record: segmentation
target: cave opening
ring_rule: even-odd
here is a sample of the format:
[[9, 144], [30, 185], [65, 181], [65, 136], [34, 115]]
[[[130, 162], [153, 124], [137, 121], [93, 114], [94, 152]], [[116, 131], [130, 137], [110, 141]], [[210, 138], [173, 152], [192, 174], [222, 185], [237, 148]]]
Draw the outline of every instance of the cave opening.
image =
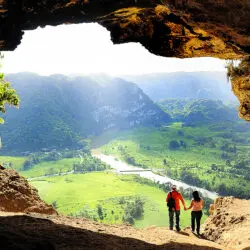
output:
[[[6, 52], [3, 64], [3, 71], [7, 73], [6, 78], [11, 82], [19, 94], [21, 101], [19, 110], [9, 109], [4, 118], [6, 123], [0, 128], [3, 145], [1, 150], [0, 162], [4, 167], [16, 169], [30, 181], [39, 191], [40, 196], [61, 214], [88, 218], [96, 221], [108, 223], [129, 223], [139, 227], [152, 226], [156, 220], [158, 226], [168, 226], [167, 211], [164, 207], [158, 208], [160, 201], [169, 188], [169, 183], [176, 183], [188, 201], [193, 189], [198, 189], [206, 200], [206, 208], [218, 194], [233, 195], [240, 197], [248, 197], [249, 179], [246, 169], [249, 163], [249, 153], [247, 153], [248, 138], [250, 131], [249, 124], [239, 120], [236, 107], [239, 103], [231, 90], [231, 85], [227, 79], [226, 64], [224, 60], [212, 58], [196, 58], [184, 59], [160, 57], [152, 54], [139, 43], [131, 43], [114, 45], [107, 30], [96, 23], [88, 24], [50, 26], [25, 33], [22, 42], [14, 52]], [[182, 214], [183, 225], [188, 225], [188, 218]], [[218, 172], [224, 176], [223, 182], [217, 177]], [[137, 214], [130, 206], [137, 206]], [[236, 184], [240, 185], [240, 189], [235, 189]], [[164, 183], [159, 181], [165, 176]], [[229, 186], [227, 182], [233, 178]], [[152, 187], [157, 189], [154, 194]], [[153, 175], [156, 180], [152, 181]]]
[[[249, 9], [249, 0], [207, 0], [120, 0], [87, 0], [21, 1], [1, 0], [0, 5], [0, 50], [16, 50], [12, 53], [6, 53], [3, 61], [5, 76], [17, 91], [21, 99], [19, 110], [7, 107], [7, 114], [0, 113], [0, 137], [3, 143], [0, 153], [0, 214], [2, 247], [8, 249], [23, 248], [27, 249], [84, 248], [96, 249], [117, 247], [121, 249], [132, 246], [139, 249], [177, 247], [202, 249], [206, 246], [219, 249], [233, 245], [235, 249], [249, 247], [247, 224], [249, 217], [249, 201], [234, 198], [249, 199], [250, 135], [250, 110]], [[214, 201], [212, 214], [203, 227], [202, 236], [214, 242], [195, 238], [190, 229], [184, 227], [190, 224], [190, 214], [181, 210], [181, 235], [168, 230], [168, 210], [165, 202], [166, 194], [176, 183], [188, 206], [191, 201], [192, 191], [198, 190], [205, 202], [202, 221], [208, 216], [209, 206], [218, 195], [223, 196]], [[0, 112], [5, 110], [2, 98], [7, 98], [10, 104], [18, 104], [13, 91], [0, 73]], [[80, 25], [49, 27], [45, 25], [71, 24], [85, 22], [97, 22], [108, 29], [111, 34], [96, 24]], [[241, 59], [238, 65], [231, 61], [226, 62], [228, 72], [225, 71], [225, 62], [202, 56], [226, 59]], [[17, 47], [22, 38], [24, 30], [33, 30], [40, 26], [46, 28], [25, 32], [21, 46]], [[129, 223], [140, 230], [130, 226], [103, 225]], [[231, 88], [240, 102], [237, 115], [238, 100], [232, 95]], [[185, 60], [166, 57], [193, 58]], [[151, 225], [162, 226], [166, 228], [153, 227], [144, 228]]]

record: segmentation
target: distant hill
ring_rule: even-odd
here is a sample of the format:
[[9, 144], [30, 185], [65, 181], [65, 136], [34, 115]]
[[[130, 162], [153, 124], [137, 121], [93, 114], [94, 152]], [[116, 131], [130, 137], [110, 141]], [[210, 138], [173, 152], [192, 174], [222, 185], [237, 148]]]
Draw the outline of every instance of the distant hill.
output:
[[238, 102], [231, 90], [231, 84], [227, 81], [225, 72], [175, 72], [173, 73], [158, 73], [146, 75], [132, 76], [124, 76], [122, 78], [135, 83], [154, 101], [159, 101], [165, 99], [173, 98], [178, 99], [202, 99], [219, 100], [225, 103]]
[[179, 121], [186, 122], [195, 124], [200, 123], [205, 123], [228, 122], [233, 122], [240, 121], [238, 115], [237, 106], [229, 106], [225, 105], [222, 101], [210, 100], [203, 99], [193, 100], [195, 99], [189, 100], [171, 99], [167, 99], [158, 102], [159, 106], [167, 113], [171, 115], [171, 118], [175, 121]]
[[92, 135], [99, 134], [104, 131], [112, 128], [125, 129], [140, 125], [158, 125], [162, 123], [170, 121], [170, 117], [165, 113], [145, 95], [141, 89], [136, 85], [117, 78], [112, 78], [107, 82], [99, 84], [90, 78], [86, 77], [79, 77], [71, 78], [61, 75], [56, 75], [45, 77], [30, 73], [21, 73], [17, 74], [9, 75], [6, 78], [11, 81], [21, 98], [21, 105], [19, 110], [13, 108], [9, 109], [5, 118], [5, 125], [0, 126], [0, 135], [2, 138], [3, 146], [2, 150], [8, 151], [9, 150], [24, 151], [29, 150], [34, 151], [43, 148], [60, 147], [58, 148], [71, 147], [78, 147], [85, 143], [82, 138]]

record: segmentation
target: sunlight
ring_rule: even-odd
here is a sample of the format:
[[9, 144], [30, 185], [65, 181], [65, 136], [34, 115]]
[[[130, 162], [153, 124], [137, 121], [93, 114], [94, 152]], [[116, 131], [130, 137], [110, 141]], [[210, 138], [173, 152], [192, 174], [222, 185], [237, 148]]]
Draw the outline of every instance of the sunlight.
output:
[[44, 75], [48, 75], [57, 73], [82, 75], [93, 73], [105, 73], [110, 75], [139, 74], [144, 74], [160, 72], [169, 72], [184, 71], [188, 72], [199, 71], [225, 71], [225, 61], [213, 58], [198, 58], [186, 59], [166, 58], [154, 55], [147, 51], [143, 46], [138, 43], [132, 43], [117, 45], [113, 45], [110, 38], [110, 33], [103, 27], [95, 23], [90, 24], [62, 25], [55, 27], [49, 26], [32, 31], [26, 31], [24, 36], [22, 42], [14, 52], [6, 52], [3, 71], [7, 73], [15, 73], [24, 71], [35, 72]]

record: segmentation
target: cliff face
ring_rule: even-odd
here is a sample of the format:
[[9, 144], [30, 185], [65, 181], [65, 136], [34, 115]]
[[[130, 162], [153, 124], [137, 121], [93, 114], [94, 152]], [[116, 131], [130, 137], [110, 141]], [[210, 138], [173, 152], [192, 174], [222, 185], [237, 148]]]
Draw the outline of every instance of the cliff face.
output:
[[228, 249], [228, 248], [232, 247], [238, 250], [245, 249], [250, 249], [250, 240], [249, 236], [250, 226], [250, 200], [242, 200], [231, 197], [224, 198], [220, 197], [215, 200], [215, 207], [216, 209], [214, 214], [208, 218], [203, 226], [204, 236], [208, 239], [216, 242], [223, 245]]
[[16, 171], [12, 170], [7, 170], [0, 166], [0, 211], [17, 212], [31, 212], [49, 214], [54, 214], [58, 213], [53, 209], [53, 207], [48, 205], [41, 200], [36, 189], [30, 186], [25, 178], [21, 177]]
[[238, 111], [240, 117], [245, 120], [250, 121], [250, 57], [245, 57], [238, 66], [233, 66], [233, 64], [229, 64], [227, 68], [228, 68], [228, 76], [231, 80], [232, 85], [232, 89], [234, 93], [240, 101], [240, 105]]

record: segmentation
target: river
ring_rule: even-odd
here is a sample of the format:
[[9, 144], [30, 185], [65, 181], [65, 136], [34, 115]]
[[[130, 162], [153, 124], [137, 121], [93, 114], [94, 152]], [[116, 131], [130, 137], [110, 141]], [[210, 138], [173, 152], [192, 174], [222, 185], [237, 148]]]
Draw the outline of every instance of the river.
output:
[[204, 197], [206, 197], [215, 200], [218, 196], [219, 195], [215, 192], [210, 191], [205, 189], [190, 185], [180, 181], [172, 179], [167, 176], [163, 176], [156, 174], [149, 170], [150, 171], [145, 171], [145, 169], [134, 166], [128, 165], [128, 164], [117, 159], [114, 156], [101, 154], [94, 153], [91, 155], [99, 159], [107, 164], [111, 166], [112, 169], [116, 170], [117, 173], [122, 174], [135, 174], [141, 176], [141, 177], [149, 179], [155, 182], [159, 182], [160, 184], [169, 183], [177, 185], [177, 187], [181, 187], [184, 189], [190, 189], [199, 191], [202, 195]]

